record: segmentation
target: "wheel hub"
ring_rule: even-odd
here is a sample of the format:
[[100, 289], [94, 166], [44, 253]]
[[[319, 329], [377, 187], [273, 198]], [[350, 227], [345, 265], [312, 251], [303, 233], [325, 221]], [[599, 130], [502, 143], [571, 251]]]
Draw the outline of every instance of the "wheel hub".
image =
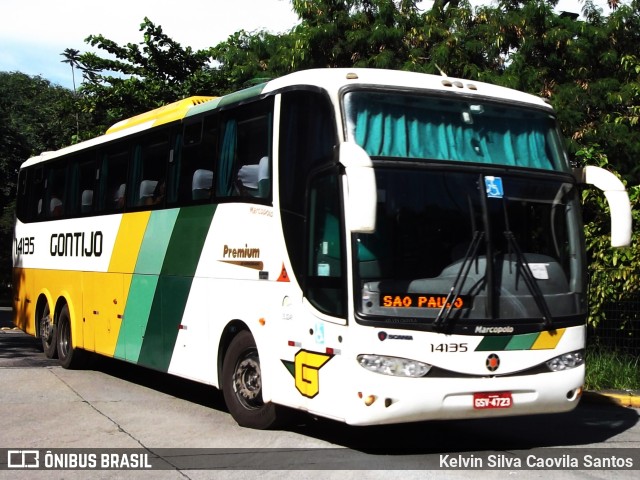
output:
[[244, 359], [238, 363], [234, 377], [234, 388], [238, 397], [246, 406], [255, 408], [262, 405], [261, 390], [261, 375], [259, 362], [252, 356]]
[[52, 330], [51, 325], [50, 318], [49, 314], [41, 319], [41, 336], [46, 342], [50, 342], [52, 338]]

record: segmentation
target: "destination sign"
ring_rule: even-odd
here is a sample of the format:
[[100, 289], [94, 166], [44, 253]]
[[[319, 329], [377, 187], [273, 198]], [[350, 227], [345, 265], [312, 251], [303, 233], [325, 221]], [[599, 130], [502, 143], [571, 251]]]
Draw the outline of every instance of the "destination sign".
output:
[[408, 294], [382, 294], [380, 297], [380, 306], [390, 308], [431, 308], [438, 309], [444, 307], [457, 309], [466, 308], [470, 308], [471, 304], [471, 297], [462, 295], [456, 298], [452, 305], [446, 301], [447, 299], [446, 295], [430, 294]]

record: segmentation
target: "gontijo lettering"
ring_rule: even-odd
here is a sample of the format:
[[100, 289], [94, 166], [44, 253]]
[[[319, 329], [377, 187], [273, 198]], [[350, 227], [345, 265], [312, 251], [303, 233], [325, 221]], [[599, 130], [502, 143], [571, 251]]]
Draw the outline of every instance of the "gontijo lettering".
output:
[[469, 307], [470, 299], [465, 296], [458, 296], [455, 300], [452, 305], [446, 302], [446, 296], [427, 294], [406, 294], [398, 295], [392, 294], [381, 296], [380, 303], [382, 307], [415, 308], [441, 308], [446, 305], [447, 308], [462, 308]]
[[92, 256], [99, 257], [102, 255], [103, 245], [103, 234], [100, 230], [93, 232], [88, 232], [60, 233], [52, 234], [50, 240], [50, 256], [88, 257]]

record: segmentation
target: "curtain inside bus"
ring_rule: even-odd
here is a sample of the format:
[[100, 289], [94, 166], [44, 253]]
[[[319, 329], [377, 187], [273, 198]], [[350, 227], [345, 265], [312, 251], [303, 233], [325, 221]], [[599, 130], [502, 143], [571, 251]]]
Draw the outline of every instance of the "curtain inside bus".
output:
[[553, 120], [547, 113], [456, 101], [444, 101], [432, 98], [397, 94], [389, 95], [367, 92], [355, 92], [346, 95], [346, 107], [350, 130], [355, 140], [371, 156], [470, 162], [551, 170], [564, 170]]
[[220, 196], [230, 196], [233, 191], [233, 171], [237, 146], [237, 123], [235, 119], [229, 119], [225, 124], [225, 130], [220, 155], [220, 162], [219, 173], [217, 179], [217, 194]]

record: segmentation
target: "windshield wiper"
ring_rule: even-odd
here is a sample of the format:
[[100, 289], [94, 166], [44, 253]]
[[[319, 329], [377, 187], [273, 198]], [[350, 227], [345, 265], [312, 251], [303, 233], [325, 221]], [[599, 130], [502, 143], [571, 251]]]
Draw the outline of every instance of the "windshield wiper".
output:
[[506, 230], [504, 235], [510, 248], [515, 252], [518, 264], [521, 269], [525, 283], [530, 291], [539, 310], [542, 315], [545, 329], [553, 330], [553, 321], [551, 313], [542, 293], [520, 248], [512, 231]]
[[447, 323], [455, 302], [459, 296], [462, 288], [465, 282], [473, 262], [476, 257], [481, 242], [485, 232], [475, 230], [472, 239], [464, 257], [462, 263], [444, 303], [434, 321], [434, 326], [437, 327], [445, 326]]
[[502, 202], [505, 225], [504, 235], [506, 239], [510, 251], [513, 250], [516, 256], [517, 262], [520, 267], [526, 285], [532, 295], [537, 306], [543, 317], [544, 328], [550, 330], [553, 328], [553, 319], [550, 311], [543, 294], [540, 289], [530, 268], [517, 242], [515, 235], [510, 229], [509, 216], [507, 209], [506, 201], [503, 197]]

